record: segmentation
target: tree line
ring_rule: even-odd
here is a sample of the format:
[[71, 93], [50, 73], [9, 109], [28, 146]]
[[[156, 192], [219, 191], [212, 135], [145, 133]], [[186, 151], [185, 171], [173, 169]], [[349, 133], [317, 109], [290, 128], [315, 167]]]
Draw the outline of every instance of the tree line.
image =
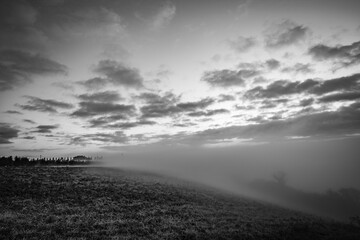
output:
[[0, 157], [0, 166], [28, 166], [49, 165], [84, 165], [91, 164], [92, 162], [92, 158], [81, 155], [77, 155], [79, 156], [71, 157], [47, 158], [43, 157], [37, 158], [33, 158], [14, 156], [16, 157], [10, 156], [4, 156]]

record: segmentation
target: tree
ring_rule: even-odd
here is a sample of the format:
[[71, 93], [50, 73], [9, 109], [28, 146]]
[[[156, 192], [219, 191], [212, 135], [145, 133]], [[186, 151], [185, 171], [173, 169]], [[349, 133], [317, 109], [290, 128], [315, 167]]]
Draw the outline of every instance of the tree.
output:
[[282, 171], [277, 171], [279, 172], [275, 172], [273, 175], [273, 177], [277, 183], [281, 185], [285, 185], [286, 183], [286, 173]]

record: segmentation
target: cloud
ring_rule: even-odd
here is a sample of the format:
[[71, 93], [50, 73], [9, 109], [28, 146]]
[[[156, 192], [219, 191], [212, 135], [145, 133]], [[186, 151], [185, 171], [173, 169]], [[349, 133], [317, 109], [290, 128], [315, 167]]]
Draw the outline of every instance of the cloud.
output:
[[240, 53], [243, 53], [249, 50], [256, 45], [256, 41], [254, 38], [250, 37], [244, 37], [240, 36], [235, 40], [229, 40], [228, 43], [231, 48], [236, 51]]
[[116, 131], [116, 132], [112, 134], [110, 133], [101, 133], [101, 132], [93, 134], [84, 134], [77, 136], [70, 137], [70, 141], [69, 141], [68, 145], [79, 145], [84, 146], [87, 144], [94, 142], [99, 142], [103, 144], [114, 143], [127, 143], [129, 139], [128, 138], [124, 133], [120, 131]]
[[156, 122], [147, 120], [141, 120], [139, 121], [131, 122], [117, 123], [104, 126], [106, 128], [123, 129], [123, 130], [132, 128], [140, 126], [148, 125], [152, 125], [156, 124]]
[[234, 101], [236, 98], [234, 96], [226, 94], [221, 94], [217, 97], [219, 97], [217, 101], [219, 102]]
[[77, 98], [83, 101], [102, 102], [107, 103], [114, 102], [118, 101], [122, 99], [118, 93], [119, 92], [113, 91], [105, 91], [103, 92], [98, 92], [90, 94], [82, 94], [77, 96]]
[[51, 84], [54, 85], [52, 86], [58, 87], [65, 90], [74, 91], [74, 87], [71, 83], [61, 82], [56, 82]]
[[142, 106], [140, 110], [142, 114], [142, 118], [151, 118], [164, 117], [172, 115], [178, 112], [179, 111], [176, 107], [177, 102], [179, 102], [180, 98], [181, 97], [177, 96], [170, 92], [165, 92], [164, 94], [148, 93], [142, 93], [141, 95], [134, 97], [141, 100], [145, 102], [147, 104], [144, 106]]
[[32, 140], [36, 138], [33, 136], [26, 136], [21, 139]]
[[23, 105], [16, 105], [19, 107], [24, 110], [32, 111], [47, 112], [53, 113], [57, 113], [57, 108], [64, 109], [70, 109], [74, 107], [72, 104], [67, 103], [54, 100], [50, 99], [43, 99], [31, 96], [27, 96], [28, 99], [27, 104]]
[[22, 113], [18, 111], [13, 110], [9, 110], [4, 113], [11, 114], [15, 114], [22, 115]]
[[155, 15], [151, 24], [151, 25], [153, 29], [160, 29], [164, 27], [169, 24], [174, 17], [176, 13], [176, 8], [174, 4], [172, 2], [168, 1], [164, 3], [164, 4], [159, 10], [157, 14]]
[[360, 74], [356, 74], [348, 76], [332, 79], [324, 81], [320, 81], [316, 80], [308, 79], [302, 82], [298, 81], [293, 82], [286, 80], [279, 80], [272, 83], [265, 87], [256, 87], [247, 91], [245, 94], [245, 97], [252, 98], [274, 98], [286, 95], [304, 93], [309, 93], [317, 95], [320, 95], [336, 91], [340, 91], [345, 90], [347, 91], [352, 90], [358, 90], [360, 87], [359, 82], [360, 78]]
[[139, 99], [144, 101], [148, 104], [173, 104], [179, 101], [180, 97], [173, 94], [174, 93], [169, 92], [165, 92], [163, 95], [149, 92], [145, 92], [147, 93], [143, 93], [138, 96], [135, 97], [135, 99]]
[[31, 124], [35, 124], [35, 122], [29, 119], [24, 119], [23, 121]]
[[107, 80], [111, 83], [116, 86], [123, 86], [131, 88], [139, 88], [143, 87], [143, 79], [140, 74], [138, 69], [128, 67], [123, 64], [113, 60], [101, 60], [94, 69], [95, 72], [100, 74], [106, 77]]
[[119, 120], [124, 120], [128, 119], [128, 116], [124, 114], [114, 114], [116, 115], [104, 116], [100, 117], [91, 119], [89, 120], [90, 126], [91, 127], [97, 127], [101, 126], [115, 122]]
[[268, 109], [272, 108], [279, 107], [280, 103], [281, 104], [285, 105], [280, 107], [286, 107], [285, 104], [290, 100], [286, 99], [272, 99], [270, 100], [266, 99], [260, 102], [261, 105], [258, 107], [261, 109]]
[[58, 128], [60, 126], [56, 125], [40, 125], [35, 128], [37, 129], [31, 132], [40, 133], [51, 133], [52, 131], [53, 130]]
[[360, 59], [360, 41], [353, 43], [349, 45], [340, 45], [332, 47], [326, 45], [320, 44], [314, 46], [309, 49], [308, 53], [316, 60], [322, 61], [325, 60], [334, 60], [336, 64], [338, 64], [345, 67], [355, 64], [359, 63]]
[[205, 98], [198, 101], [188, 102], [180, 102], [179, 98], [173, 94], [168, 92], [163, 95], [163, 96], [151, 93], [146, 93], [137, 97], [146, 101], [147, 105], [141, 107], [142, 118], [155, 118], [166, 117], [181, 113], [186, 112], [194, 111], [200, 108], [203, 109], [209, 106], [215, 102], [215, 100], [211, 98]]
[[106, 114], [119, 114], [124, 116], [128, 116], [133, 115], [136, 109], [134, 105], [114, 104], [115, 103], [94, 102], [79, 102], [80, 108], [72, 113], [71, 116], [78, 117], [88, 117]]
[[325, 136], [329, 137], [341, 135], [352, 134], [360, 132], [360, 103], [358, 102], [347, 107], [343, 107], [335, 111], [331, 111], [304, 115], [284, 120], [275, 120], [263, 122], [256, 124], [209, 129], [192, 134], [178, 136], [174, 136], [166, 141], [175, 141], [190, 144], [203, 144], [216, 140], [236, 138], [251, 138], [257, 141], [263, 141], [269, 139], [286, 139], [287, 136], [312, 136], [310, 137]]
[[5, 123], [0, 123], [0, 144], [6, 144], [13, 143], [10, 140], [10, 139], [19, 137], [18, 136], [19, 130], [16, 129], [10, 126], [9, 124]]
[[52, 151], [60, 149], [61, 148], [30, 148], [32, 149], [26, 148], [16, 148], [14, 149], [13, 150], [13, 151], [20, 152], [37, 153]]
[[[143, 9], [139, 9], [135, 14], [136, 17], [145, 23], [149, 26], [151, 30], [159, 30], [167, 26], [172, 20], [175, 17], [176, 13], [176, 6], [170, 1], [161, 1], [161, 5], [160, 6], [155, 4], [152, 5], [154, 6], [143, 6]], [[146, 5], [146, 2], [142, 3]]]
[[90, 3], [85, 4], [80, 3], [76, 6], [73, 5], [72, 9], [67, 8], [66, 11], [61, 11], [61, 7], [59, 12], [55, 10], [56, 14], [51, 16], [47, 15], [47, 21], [50, 23], [43, 23], [48, 29], [49, 35], [57, 41], [67, 45], [69, 42], [73, 44], [80, 44], [84, 41], [91, 41], [96, 44], [101, 43], [101, 47], [108, 44], [119, 43], [127, 34], [126, 28], [120, 16], [114, 10], [108, 9], [112, 6], [104, 7], [104, 4], [99, 5]]
[[310, 64], [296, 63], [295, 65], [288, 67], [283, 68], [281, 71], [285, 73], [306, 74], [313, 73], [314, 71]]
[[28, 52], [16, 50], [4, 50], [0, 52], [0, 91], [11, 90], [18, 86], [23, 85], [32, 81], [32, 77], [37, 75], [58, 74], [67, 74], [67, 68], [66, 66], [49, 59], [39, 54], [33, 54]]
[[36, 21], [37, 17], [37, 11], [29, 4], [25, 1], [14, 3], [12, 2], [14, 1], [7, 1], [5, 0], [3, 4], [2, 10], [1, 13], [1, 22], [4, 22], [9, 24], [20, 25], [30, 25], [34, 23]]
[[33, 4], [29, 3], [26, 1], [19, 1], [3, 0], [0, 11], [0, 46], [2, 46], [2, 49], [11, 48], [31, 50], [38, 50], [44, 48], [48, 40], [44, 33], [40, 29], [36, 27], [36, 24], [39, 19], [39, 14], [38, 10], [34, 8]]
[[228, 113], [230, 112], [226, 109], [213, 109], [215, 110], [202, 111], [198, 111], [189, 113], [188, 116], [194, 117], [198, 117], [207, 116], [207, 117], [216, 115], [221, 114]]
[[77, 83], [83, 86], [88, 90], [98, 90], [106, 86], [108, 82], [107, 79], [98, 77], [97, 77], [82, 81], [78, 81]]
[[265, 63], [267, 67], [271, 70], [272, 70], [276, 69], [280, 67], [280, 62], [278, 60], [274, 59], [270, 59], [265, 62]]
[[317, 82], [319, 83], [311, 89], [310, 92], [318, 95], [328, 93], [335, 91], [346, 90], [358, 90], [360, 86], [359, 87], [360, 74], [354, 74], [349, 76], [337, 78], [321, 82]]
[[300, 101], [299, 106], [304, 107], [310, 106], [314, 101], [314, 99], [312, 98], [306, 98], [308, 99], [304, 99]]
[[247, 13], [248, 9], [250, 5], [253, 0], [241, 0], [236, 8], [236, 12], [240, 15]]
[[206, 71], [203, 75], [201, 79], [201, 80], [206, 82], [212, 86], [215, 87], [222, 87], [224, 88], [236, 86], [241, 86], [245, 85], [245, 81], [242, 75], [242, 72], [225, 69], [224, 70]]
[[292, 82], [285, 80], [279, 80], [270, 84], [266, 87], [256, 87], [247, 91], [245, 94], [245, 97], [250, 98], [273, 98], [282, 96], [287, 95], [299, 93], [303, 92], [318, 84], [318, 82], [313, 80], [307, 80], [303, 82], [298, 81], [294, 82]]
[[280, 48], [298, 43], [305, 38], [309, 31], [307, 27], [300, 25], [290, 21], [291, 20], [287, 20], [274, 27], [273, 28], [268, 30], [266, 35], [265, 36], [265, 43], [268, 48]]
[[142, 114], [142, 118], [158, 118], [171, 116], [174, 114], [179, 112], [178, 108], [175, 107], [177, 106], [171, 105], [158, 104], [154, 104], [152, 105], [147, 105], [140, 108], [140, 110]]
[[199, 108], [203, 109], [209, 106], [215, 102], [214, 99], [210, 98], [205, 98], [203, 99], [198, 101], [192, 102], [187, 102], [179, 103], [175, 106], [180, 110], [178, 111], [191, 111], [195, 110]]
[[2, 63], [6, 63], [7, 66], [11, 66], [12, 69], [23, 72], [33, 74], [54, 74], [63, 73], [63, 74], [67, 72], [67, 67], [54, 61], [47, 58], [39, 54], [33, 54], [28, 52], [16, 50], [2, 50], [0, 56], [0, 60]]
[[329, 102], [344, 101], [348, 101], [360, 99], [360, 93], [359, 91], [357, 92], [344, 92], [336, 93], [324, 96], [318, 99], [320, 103], [321, 102]]

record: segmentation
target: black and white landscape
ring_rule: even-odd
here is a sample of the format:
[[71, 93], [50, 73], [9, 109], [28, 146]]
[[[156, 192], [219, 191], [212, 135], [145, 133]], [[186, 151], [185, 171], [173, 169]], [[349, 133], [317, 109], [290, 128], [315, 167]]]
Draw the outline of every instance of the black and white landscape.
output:
[[2, 0], [0, 7], [0, 239], [360, 239], [360, 1], [355, 0], [43, 0]]

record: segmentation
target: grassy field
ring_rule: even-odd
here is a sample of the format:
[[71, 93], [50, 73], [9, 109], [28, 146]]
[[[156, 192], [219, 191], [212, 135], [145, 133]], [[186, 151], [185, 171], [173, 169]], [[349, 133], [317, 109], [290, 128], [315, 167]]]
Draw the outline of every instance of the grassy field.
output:
[[0, 239], [360, 239], [360, 227], [353, 225], [327, 221], [318, 218], [248, 199], [220, 193], [208, 188], [201, 189], [185, 182], [168, 181], [164, 178], [148, 174], [98, 168], [73, 167], [3, 167], [0, 170]]

